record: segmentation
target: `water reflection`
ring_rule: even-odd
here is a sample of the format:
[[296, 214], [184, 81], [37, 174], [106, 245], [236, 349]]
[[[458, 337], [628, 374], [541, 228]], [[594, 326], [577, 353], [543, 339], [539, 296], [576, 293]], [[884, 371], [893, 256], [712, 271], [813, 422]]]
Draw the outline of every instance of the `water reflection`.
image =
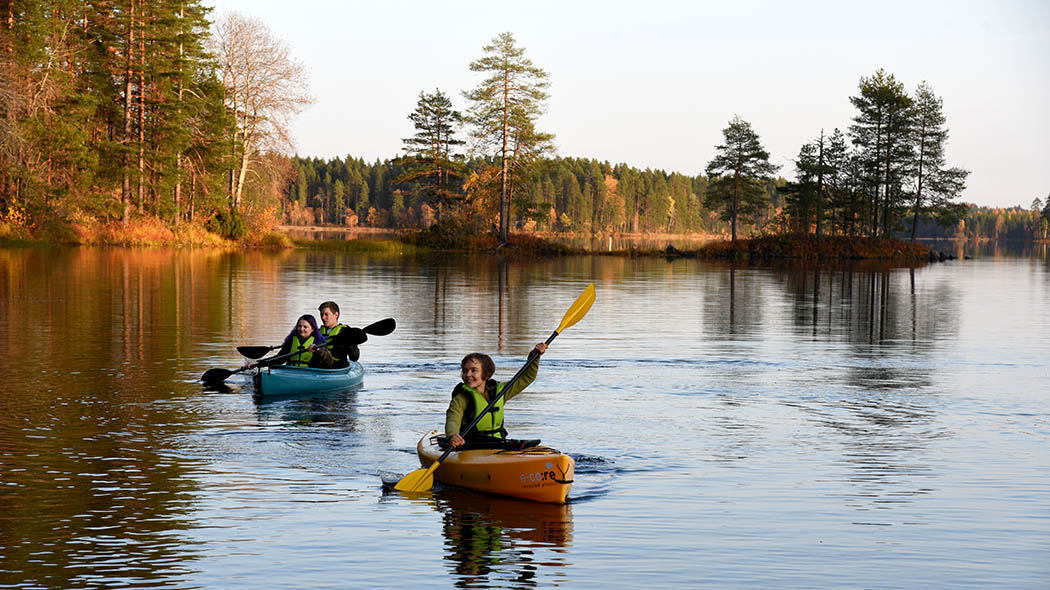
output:
[[458, 489], [444, 489], [434, 491], [433, 505], [442, 515], [442, 531], [445, 541], [445, 559], [450, 561], [456, 588], [484, 588], [499, 587], [526, 588], [549, 585], [550, 581], [542, 581], [541, 576], [563, 577], [557, 571], [548, 569], [567, 566], [568, 549], [571, 545], [573, 528], [571, 506], [530, 502]]
[[[773, 272], [791, 303], [791, 320], [798, 333], [807, 333], [815, 341], [847, 341], [858, 345], [857, 350], [871, 351], [866, 345], [900, 346], [907, 344], [912, 352], [920, 353], [929, 348], [925, 345], [936, 339], [945, 339], [958, 332], [958, 314], [953, 312], [959, 293], [948, 283], [939, 283], [921, 293], [916, 291], [916, 274], [925, 270], [914, 268], [896, 268], [890, 265], [868, 263], [834, 268], [796, 266], [778, 267]], [[746, 300], [744, 306], [762, 305], [761, 301]]]
[[1, 396], [0, 411], [6, 416], [0, 431], [0, 553], [3, 557], [0, 579], [35, 587], [68, 588], [97, 587], [100, 578], [112, 585], [173, 586], [197, 557], [197, 549], [186, 542], [183, 532], [192, 527], [192, 498], [198, 487], [188, 475], [195, 462], [171, 456], [164, 441], [182, 427], [189, 417], [175, 405], [136, 401], [143, 386], [131, 382], [113, 391], [97, 392], [90, 377], [63, 379], [61, 389], [38, 387], [31, 404], [21, 397]]
[[[5, 388], [0, 404], [0, 587], [217, 587], [234, 578], [258, 588], [337, 586], [349, 579], [371, 588], [422, 578], [471, 588], [570, 585], [643, 585], [619, 578], [636, 557], [676, 575], [667, 586], [694, 587], [698, 567], [717, 580], [738, 580], [719, 566], [748, 559], [754, 585], [771, 586], [785, 580], [783, 531], [828, 543], [804, 545], [790, 561], [815, 572], [828, 562], [861, 563], [839, 586], [877, 587], [875, 572], [889, 563], [915, 579], [944, 579], [975, 566], [990, 586], [1017, 587], [1001, 571], [1037, 578], [1045, 481], [1045, 396], [1050, 266], [1044, 244], [1028, 259], [990, 258], [908, 268], [863, 264], [815, 267], [713, 263], [699, 260], [584, 256], [527, 261], [481, 258], [375, 257], [303, 251], [239, 253], [75, 248], [0, 250], [0, 345], [16, 353], [0, 357]], [[599, 291], [594, 308], [545, 356], [540, 380], [511, 408], [514, 431], [545, 439], [602, 462], [577, 459], [576, 524], [586, 515], [586, 549], [568, 506], [533, 504], [448, 489], [427, 505], [375, 504], [378, 470], [416, 467], [413, 442], [442, 418], [458, 359], [469, 350], [493, 351], [501, 377], [514, 370], [591, 280]], [[228, 395], [201, 391], [199, 377], [206, 368], [239, 366], [236, 345], [280, 342], [292, 320], [325, 299], [337, 300], [351, 326], [395, 316], [399, 330], [362, 346], [367, 388], [338, 394], [253, 403], [247, 378], [232, 376]], [[1007, 521], [1014, 544], [1004, 550], [980, 541], [1001, 534]], [[886, 525], [875, 543], [851, 523]], [[386, 569], [391, 549], [420, 558]]]
[[[808, 383], [823, 382], [821, 387], [810, 386], [810, 395], [793, 396], [781, 403], [796, 410], [830, 435], [845, 471], [842, 476], [855, 490], [845, 501], [861, 511], [884, 509], [931, 492], [928, 477], [937, 471], [925, 457], [936, 442], [952, 434], [941, 422], [941, 399], [936, 390], [934, 375], [939, 370], [935, 342], [958, 334], [957, 291], [945, 282], [919, 292], [916, 287], [917, 268], [897, 269], [884, 265], [866, 264], [835, 269], [794, 267], [776, 273], [791, 295], [793, 324], [798, 332], [807, 333], [815, 344], [845, 342], [847, 354], [832, 365], [813, 369], [822, 379], [807, 378]], [[865, 524], [887, 524], [873, 515]]]
[[964, 240], [919, 239], [919, 241], [935, 251], [954, 256], [958, 259], [973, 258], [1022, 258], [1029, 257], [1041, 260], [1046, 260], [1050, 249], [1050, 243], [1046, 242], [1018, 241], [1012, 240], [1000, 241], [984, 240], [979, 242]]
[[346, 432], [356, 432], [358, 428], [357, 402], [358, 389], [330, 392], [321, 394], [255, 397], [258, 418], [261, 423], [292, 423], [300, 425], [331, 426]]

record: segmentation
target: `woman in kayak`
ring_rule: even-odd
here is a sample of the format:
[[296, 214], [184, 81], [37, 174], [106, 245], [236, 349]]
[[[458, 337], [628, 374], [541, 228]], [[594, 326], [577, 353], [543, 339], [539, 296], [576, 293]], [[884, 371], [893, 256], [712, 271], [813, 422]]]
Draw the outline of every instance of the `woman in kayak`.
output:
[[[296, 366], [318, 368], [331, 368], [336, 363], [326, 344], [325, 338], [318, 330], [315, 318], [309, 314], [305, 314], [298, 319], [296, 325], [285, 339], [277, 356], [281, 357], [296, 352], [300, 353], [289, 356], [279, 361], [264, 363], [267, 365], [287, 364], [291, 366]], [[262, 362], [248, 364], [248, 369], [263, 363]]]
[[504, 418], [503, 407], [507, 401], [519, 394], [534, 380], [538, 372], [539, 358], [546, 350], [546, 344], [541, 342], [532, 349], [536, 354], [535, 360], [528, 365], [521, 377], [502, 397], [465, 437], [460, 434], [461, 430], [473, 421], [478, 412], [484, 410], [494, 396], [502, 392], [505, 385], [491, 378], [496, 369], [493, 360], [487, 354], [473, 353], [466, 355], [461, 362], [461, 383], [454, 388], [451, 401], [446, 412], [445, 433], [450, 444], [454, 447], [462, 446], [468, 441], [480, 441], [493, 438], [504, 439], [507, 431], [503, 428]]

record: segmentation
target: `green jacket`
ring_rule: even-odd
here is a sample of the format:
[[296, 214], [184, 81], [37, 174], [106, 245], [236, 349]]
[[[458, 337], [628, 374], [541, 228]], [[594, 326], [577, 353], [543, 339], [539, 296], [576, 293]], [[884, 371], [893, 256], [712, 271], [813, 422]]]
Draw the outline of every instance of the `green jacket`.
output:
[[[469, 414], [468, 409], [472, 396], [466, 395], [456, 395], [451, 401], [446, 412], [445, 431], [446, 437], [461, 433], [462, 428], [466, 427], [469, 422], [464, 422], [464, 415]], [[506, 390], [498, 404], [504, 404], [524, 390], [527, 386], [533, 382], [538, 373], [539, 356], [534, 361], [530, 363], [519, 379], [510, 389]], [[491, 401], [490, 395], [495, 395], [496, 391], [490, 391], [490, 387], [486, 386], [486, 396]], [[481, 406], [477, 411], [483, 410]]]

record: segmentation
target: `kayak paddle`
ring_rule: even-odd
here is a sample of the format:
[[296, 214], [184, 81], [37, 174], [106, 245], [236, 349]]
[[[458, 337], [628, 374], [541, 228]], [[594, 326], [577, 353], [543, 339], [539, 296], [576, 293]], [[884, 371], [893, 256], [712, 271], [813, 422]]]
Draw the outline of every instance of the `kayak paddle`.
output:
[[221, 368], [213, 368], [208, 370], [202, 375], [201, 380], [204, 384], [213, 386], [220, 385], [229, 377], [234, 374], [241, 372], [247, 369], [247, 365], [234, 370], [230, 370]]
[[243, 356], [250, 359], [258, 359], [269, 353], [269, 352], [280, 348], [280, 345], [272, 346], [260, 346], [244, 345], [237, 347], [237, 351]]
[[[360, 328], [364, 333], [376, 336], [383, 336], [388, 335], [393, 332], [396, 327], [396, 321], [392, 318], [386, 318]], [[254, 346], [246, 345], [237, 347], [237, 351], [247, 358], [254, 359], [259, 359], [274, 350], [279, 349], [281, 345], [271, 346]], [[365, 336], [365, 340], [355, 344], [359, 344], [367, 340], [367, 336]], [[350, 329], [357, 330], [355, 327]]]
[[[433, 485], [433, 473], [454, 449], [450, 444], [442, 455], [428, 467], [415, 470], [402, 478], [395, 484], [394, 489], [405, 492], [422, 492], [431, 489]], [[575, 301], [564, 316], [559, 326], [546, 341], [547, 346], [563, 331], [576, 323], [586, 315], [595, 300], [596, 296], [594, 284], [592, 282]], [[493, 398], [485, 408], [459, 434], [463, 436], [473, 429], [484, 416], [523, 374], [527, 368], [539, 355], [534, 350], [529, 356], [525, 364], [504, 386]]]
[[[201, 381], [208, 385], [219, 385], [232, 375], [248, 369], [248, 365], [246, 365], [234, 370], [219, 368], [208, 369], [201, 377]], [[357, 345], [367, 341], [367, 336], [362, 329], [354, 328], [350, 328], [339, 333], [336, 338], [341, 339], [346, 338], [346, 345]], [[282, 361], [301, 354], [306, 351], [306, 349], [262, 359], [255, 366], [264, 366], [268, 364], [272, 364], [276, 361]]]

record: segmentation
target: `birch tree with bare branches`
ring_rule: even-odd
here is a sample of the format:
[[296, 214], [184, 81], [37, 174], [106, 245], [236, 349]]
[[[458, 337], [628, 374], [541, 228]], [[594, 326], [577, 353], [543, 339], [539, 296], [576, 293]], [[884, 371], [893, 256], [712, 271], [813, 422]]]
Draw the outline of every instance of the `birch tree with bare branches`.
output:
[[246, 178], [253, 165], [261, 164], [263, 154], [289, 152], [294, 146], [289, 129], [291, 118], [313, 102], [308, 90], [308, 75], [305, 66], [293, 58], [290, 48], [261, 21], [233, 12], [223, 16], [217, 23], [214, 38], [214, 52], [221, 65], [221, 78], [225, 91], [225, 104], [237, 122], [231, 144], [231, 163], [228, 188], [231, 208], [240, 208]]

